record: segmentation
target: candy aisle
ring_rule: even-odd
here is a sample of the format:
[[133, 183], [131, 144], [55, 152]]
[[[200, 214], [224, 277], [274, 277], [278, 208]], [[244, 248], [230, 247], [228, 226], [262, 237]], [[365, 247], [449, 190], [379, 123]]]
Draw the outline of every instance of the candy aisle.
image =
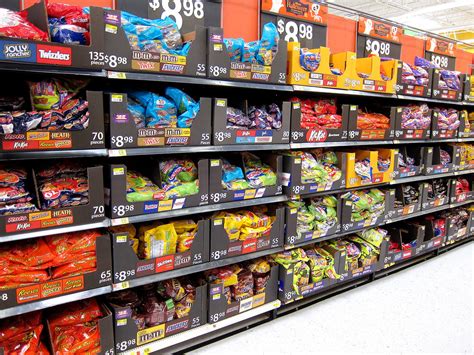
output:
[[[474, 241], [474, 82], [470, 74], [471, 54], [456, 47], [456, 41], [429, 33], [409, 38], [419, 44], [415, 54], [407, 43], [408, 29], [384, 19], [359, 15], [352, 23], [355, 41], [338, 53], [332, 49], [338, 21], [348, 20], [330, 13], [331, 5], [309, 0], [285, 1], [275, 8], [269, 0], [234, 3], [217, 0], [169, 1], [128, 0], [84, 2], [0, 0], [0, 71], [6, 84], [0, 91], [0, 353], [9, 354], [115, 354], [176, 353], [190, 350], [252, 326], [274, 322], [293, 309], [308, 318], [316, 315], [304, 307], [365, 284], [377, 289], [380, 278], [408, 268], [421, 279], [429, 280], [421, 268], [413, 266]], [[250, 11], [257, 2], [252, 34], [242, 30], [228, 12]], [[290, 29], [304, 29], [297, 42]], [[380, 46], [366, 50], [367, 40]]]

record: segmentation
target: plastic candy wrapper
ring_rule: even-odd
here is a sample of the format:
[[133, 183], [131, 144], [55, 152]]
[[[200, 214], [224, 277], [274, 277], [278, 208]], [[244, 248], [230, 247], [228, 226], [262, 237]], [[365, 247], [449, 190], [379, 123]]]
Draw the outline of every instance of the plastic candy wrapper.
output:
[[248, 182], [252, 187], [257, 188], [268, 186], [273, 186], [277, 184], [277, 177], [275, 173], [271, 167], [267, 164], [261, 161], [262, 160], [253, 154], [249, 153], [243, 153], [243, 160], [245, 177]]
[[137, 128], [145, 128], [146, 126], [146, 109], [138, 103], [133, 100], [130, 98], [128, 98], [127, 103], [127, 108], [131, 115]]
[[306, 48], [301, 48], [300, 51], [300, 66], [305, 70], [311, 72], [313, 72], [317, 70], [319, 66], [321, 60], [320, 55], [319, 53], [314, 53], [310, 52], [310, 50]]
[[372, 130], [375, 129], [390, 129], [390, 119], [384, 115], [379, 113], [369, 113], [359, 110], [357, 120], [357, 129], [363, 130], [366, 129]]
[[457, 110], [453, 109], [442, 109], [436, 108], [438, 109], [434, 109], [438, 112], [438, 129], [452, 130], [456, 130], [459, 128], [460, 124], [459, 113]]
[[312, 183], [322, 183], [328, 179], [328, 174], [322, 165], [316, 159], [312, 154], [308, 152], [297, 151], [293, 151], [288, 153], [296, 157], [301, 158], [301, 179], [303, 184]]
[[440, 149], [440, 163], [444, 166], [448, 166], [451, 162], [451, 157], [449, 153], [445, 150], [444, 149]]
[[270, 216], [261, 212], [255, 212], [248, 210], [243, 210], [235, 213], [223, 211], [217, 213], [212, 216], [213, 219], [224, 219], [224, 229], [226, 232], [228, 237], [231, 241], [235, 241], [239, 240], [244, 241], [248, 239], [255, 239], [269, 234], [275, 220], [275, 216]]
[[167, 199], [181, 197], [197, 194], [199, 192], [197, 168], [193, 161], [184, 159], [186, 160], [174, 160], [162, 161], [159, 163], [162, 185], [162, 187], [165, 191], [165, 195]]
[[429, 129], [431, 125], [431, 120], [429, 108], [425, 103], [419, 106], [415, 105], [410, 105], [402, 108], [401, 127], [403, 129]]
[[448, 188], [447, 181], [442, 179], [434, 179], [436, 180], [429, 181], [428, 184], [428, 194], [427, 196], [430, 201], [435, 200], [433, 199], [447, 197]]
[[129, 96], [141, 104], [145, 109], [145, 115], [146, 127], [150, 128], [175, 127], [177, 126], [177, 109], [174, 103], [170, 100], [163, 96], [160, 96], [151, 92], [143, 92], [130, 92]]
[[163, 19], [156, 19], [152, 20], [139, 17], [124, 11], [121, 12], [122, 27], [127, 37], [132, 50], [141, 50], [153, 53], [160, 54], [160, 53], [187, 56], [190, 45], [183, 42], [182, 38], [177, 25], [170, 17]]
[[356, 267], [364, 267], [372, 265], [376, 263], [380, 252], [379, 248], [373, 245], [367, 241], [360, 237], [352, 236], [348, 238], [351, 243], [350, 244], [360, 252], [357, 256], [358, 262]]
[[142, 259], [149, 259], [174, 254], [176, 253], [176, 247], [178, 240], [178, 236], [174, 227], [172, 224], [163, 224], [165, 225], [152, 226], [154, 227], [142, 231], [139, 236], [139, 243], [138, 256]]
[[416, 67], [420, 67], [426, 69], [434, 69], [438, 68], [434, 63], [422, 57], [415, 56], [415, 60], [414, 63]]
[[179, 89], [168, 87], [165, 92], [166, 96], [171, 98], [177, 108], [178, 115], [178, 119], [177, 126], [181, 128], [190, 128], [194, 119], [200, 111], [200, 104], [195, 102], [192, 98]]
[[135, 171], [127, 170], [127, 202], [140, 202], [154, 200], [154, 199], [163, 200], [164, 198], [164, 191], [151, 181], [151, 180], [140, 173]]
[[230, 107], [227, 107], [227, 128], [234, 129], [240, 129], [244, 130], [249, 129], [259, 129], [264, 130], [277, 129], [281, 129], [282, 125], [282, 115], [279, 106], [274, 103], [267, 106], [251, 106], [248, 111], [248, 115], [238, 109]]
[[0, 215], [6, 215], [36, 211], [38, 209], [31, 202], [33, 198], [27, 188], [26, 183], [27, 177], [28, 175], [26, 169], [18, 168], [0, 167]]
[[238, 39], [224, 39], [224, 43], [226, 47], [228, 53], [232, 62], [241, 62], [242, 60], [242, 54], [245, 41], [241, 38], [236, 38]]
[[355, 191], [353, 192], [348, 192], [342, 195], [341, 198], [352, 201], [352, 207], [351, 220], [355, 222], [377, 218], [382, 215], [385, 211], [385, 194], [381, 190], [377, 189], [372, 189], [368, 191], [366, 190]]
[[8, 338], [0, 342], [0, 346], [5, 354], [40, 354], [45, 355], [49, 353], [42, 342], [40, 340], [41, 333], [43, 329], [43, 325], [39, 324], [33, 328], [27, 330], [14, 336]]
[[379, 248], [388, 233], [386, 230], [379, 228], [374, 228], [370, 229], [367, 229], [357, 233], [358, 236], [375, 246], [375, 247]]
[[407, 63], [403, 62], [402, 71], [402, 84], [414, 85], [421, 86], [428, 86], [429, 82], [429, 75], [426, 69], [419, 65], [421, 62], [415, 60], [415, 65], [411, 65]]
[[85, 45], [89, 45], [90, 41], [89, 25], [90, 19], [89, 14], [85, 13], [81, 7], [57, 3], [53, 4], [48, 3], [47, 8], [48, 18], [52, 42]]
[[446, 85], [447, 88], [453, 90], [457, 90], [457, 91], [461, 90], [460, 72], [456, 71], [445, 70], [441, 70], [440, 73], [440, 81], [442, 80]]
[[36, 82], [30, 82], [30, 92], [33, 108], [39, 111], [42, 111], [62, 108], [68, 101], [76, 97], [80, 90], [86, 86], [87, 82], [86, 80], [72, 79], [52, 79]]
[[379, 156], [378, 158], [377, 165], [379, 172], [385, 172], [389, 169], [391, 165], [391, 162], [390, 158], [384, 159], [383, 157]]
[[406, 168], [412, 168], [416, 167], [415, 164], [415, 159], [411, 157], [407, 156], [406, 157], [401, 153], [399, 151], [399, 167]]
[[243, 171], [240, 167], [233, 165], [228, 161], [222, 158], [222, 182], [223, 188], [230, 190], [242, 190], [252, 188], [245, 178]]
[[27, 16], [26, 12], [17, 12], [3, 8], [0, 8], [0, 36], [4, 37], [25, 39], [29, 40], [42, 41], [46, 42], [49, 41], [48, 34], [37, 27], [27, 20]]
[[317, 101], [309, 99], [303, 100], [296, 98], [292, 98], [290, 101], [300, 103], [301, 111], [301, 119], [300, 124], [302, 128], [311, 129], [340, 129], [342, 126], [342, 116], [337, 114], [336, 99], [322, 99]]
[[370, 164], [370, 160], [366, 158], [360, 161], [358, 159], [355, 163], [355, 173], [360, 177], [363, 182], [371, 182], [372, 180], [372, 168]]

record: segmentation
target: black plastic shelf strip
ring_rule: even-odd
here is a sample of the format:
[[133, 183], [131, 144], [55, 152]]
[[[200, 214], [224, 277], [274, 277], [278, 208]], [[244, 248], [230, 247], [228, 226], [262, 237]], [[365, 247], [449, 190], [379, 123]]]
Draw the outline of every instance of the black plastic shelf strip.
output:
[[389, 184], [392, 185], [407, 183], [413, 182], [430, 180], [435, 179], [450, 177], [454, 177], [462, 175], [474, 174], [474, 169], [468, 169], [470, 170], [455, 171], [455, 172], [439, 174], [425, 175], [410, 177], [402, 178], [391, 181]]
[[66, 233], [107, 227], [110, 225], [109, 221], [110, 220], [106, 219], [100, 222], [80, 225], [76, 225], [67, 227], [54, 228], [44, 229], [27, 233], [23, 233], [11, 234], [4, 236], [0, 237], [0, 245], [5, 242], [16, 241], [35, 238]]
[[0, 71], [16, 72], [23, 73], [34, 73], [38, 74], [59, 75], [73, 75], [77, 76], [98, 77], [106, 77], [107, 75], [106, 70], [96, 70], [73, 68], [63, 67], [59, 66], [37, 65], [26, 64], [8, 63], [1, 63], [0, 67]]
[[108, 157], [136, 156], [153, 155], [166, 155], [170, 154], [193, 153], [218, 152], [232, 152], [249, 151], [289, 150], [291, 145], [287, 144], [254, 144], [256, 145], [249, 144], [241, 145], [213, 146], [186, 146], [174, 147], [152, 148], [142, 148], [120, 149], [108, 149]]
[[270, 84], [254, 82], [233, 81], [227, 80], [217, 80], [205, 78], [156, 74], [154, 73], [124, 72], [107, 71], [107, 77], [111, 79], [122, 79], [142, 81], [149, 81], [200, 85], [226, 87], [250, 89], [293, 92], [293, 87], [289, 85]]
[[142, 215], [120, 218], [112, 219], [110, 220], [112, 226], [127, 224], [132, 223], [137, 223], [155, 220], [178, 217], [188, 215], [206, 213], [230, 209], [248, 207], [253, 206], [287, 201], [287, 195], [282, 195], [280, 196], [276, 196], [230, 202], [218, 204], [187, 208], [151, 214]]
[[51, 307], [58, 305], [102, 295], [107, 294], [112, 292], [112, 288], [113, 287], [109, 286], [102, 287], [80, 292], [62, 296], [52, 298], [17, 306], [2, 310], [0, 310], [0, 319], [23, 314], [37, 310], [39, 310]]
[[398, 217], [386, 220], [378, 224], [355, 230], [347, 231], [326, 236], [317, 238], [293, 245], [284, 245], [284, 250], [289, 250], [317, 243], [328, 240], [337, 239], [343, 237], [347, 235], [355, 234], [362, 231], [383, 226], [385, 225], [394, 223], [426, 215], [437, 212], [455, 208], [474, 203], [474, 200], [468, 200], [466, 201], [452, 204], [448, 204], [425, 210], [412, 213], [408, 215]]
[[144, 285], [160, 281], [183, 276], [192, 274], [241, 262], [251, 260], [276, 253], [282, 252], [284, 248], [274, 248], [266, 250], [232, 257], [224, 259], [200, 264], [184, 268], [161, 273], [143, 277], [127, 281], [113, 285], [113, 290], [115, 291]]
[[40, 159], [70, 158], [95, 157], [104, 157], [108, 155], [107, 149], [87, 149], [85, 150], [72, 150], [50, 151], [43, 151], [21, 152], [4, 152], [0, 153], [0, 160], [17, 160]]

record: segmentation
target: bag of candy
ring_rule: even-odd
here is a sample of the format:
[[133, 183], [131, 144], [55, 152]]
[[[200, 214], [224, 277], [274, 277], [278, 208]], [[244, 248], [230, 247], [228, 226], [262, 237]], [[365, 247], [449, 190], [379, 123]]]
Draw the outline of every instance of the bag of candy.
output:
[[237, 39], [229, 38], [224, 38], [224, 43], [231, 61], [234, 62], [241, 62], [242, 60], [242, 54], [245, 41], [241, 38], [235, 38]]

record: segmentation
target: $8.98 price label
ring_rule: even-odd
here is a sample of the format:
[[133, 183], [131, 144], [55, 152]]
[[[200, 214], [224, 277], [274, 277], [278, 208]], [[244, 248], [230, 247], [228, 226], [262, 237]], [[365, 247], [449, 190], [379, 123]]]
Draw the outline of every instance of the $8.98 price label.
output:
[[160, 13], [160, 18], [163, 19], [167, 17], [171, 17], [177, 24], [180, 30], [183, 26], [183, 16], [188, 18], [192, 18], [196, 20], [196, 24], [204, 25], [200, 22], [204, 19], [205, 13], [205, 9], [204, 4], [202, 0], [149, 0], [149, 7], [154, 11]]
[[391, 52], [391, 43], [367, 38], [366, 41], [366, 53], [367, 55], [374, 54], [380, 56], [390, 56]]

